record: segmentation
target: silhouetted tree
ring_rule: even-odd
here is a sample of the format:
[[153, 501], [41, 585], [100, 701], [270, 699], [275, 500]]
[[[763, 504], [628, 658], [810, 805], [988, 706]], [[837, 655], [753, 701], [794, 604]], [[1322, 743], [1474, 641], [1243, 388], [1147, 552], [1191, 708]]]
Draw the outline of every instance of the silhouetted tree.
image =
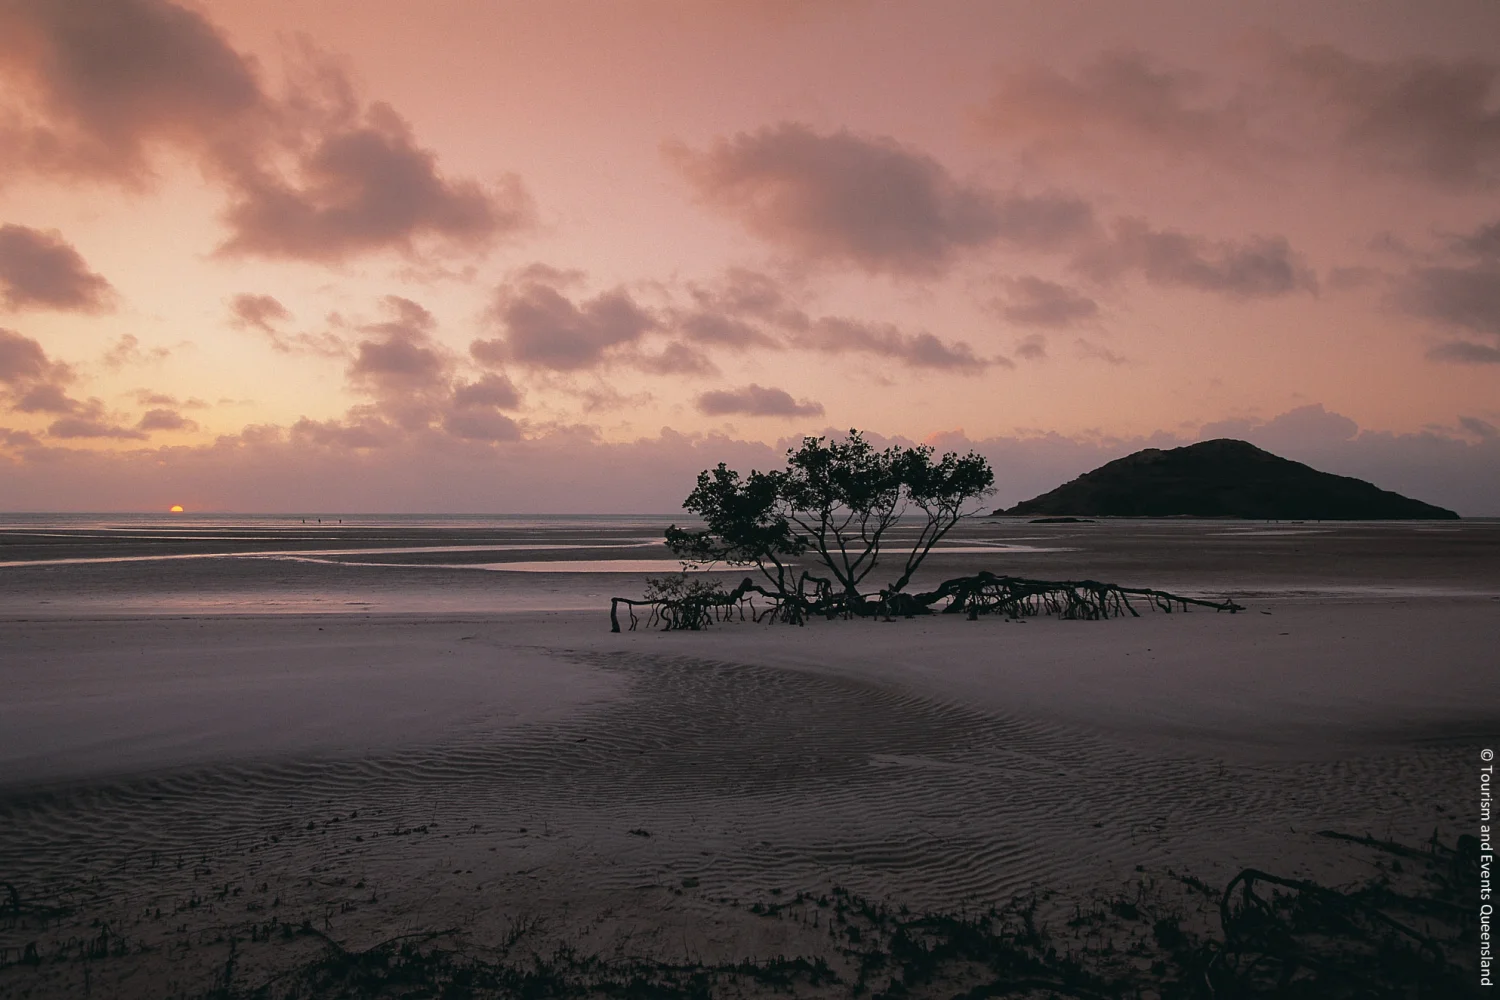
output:
[[752, 472], [744, 478], [721, 462], [716, 468], [699, 473], [696, 487], [682, 504], [685, 509], [700, 516], [706, 524], [705, 530], [689, 532], [672, 525], [666, 530], [666, 544], [683, 562], [701, 567], [718, 563], [734, 566], [756, 566], [778, 595], [786, 596], [792, 592], [793, 582], [786, 559], [802, 554], [807, 548], [807, 540], [795, 534], [785, 514], [783, 491], [784, 473]]
[[802, 580], [793, 578], [791, 558], [813, 551], [834, 579], [824, 582], [841, 592], [845, 611], [858, 610], [864, 602], [859, 588], [880, 563], [889, 530], [914, 508], [925, 519], [904, 560], [899, 578], [884, 589], [893, 594], [902, 591], [936, 543], [970, 512], [973, 502], [993, 493], [993, 473], [985, 459], [976, 454], [947, 453], [935, 462], [931, 446], [875, 448], [853, 429], [846, 440], [830, 442], [821, 437], [805, 437], [800, 448], [788, 450], [786, 470], [751, 473], [744, 478], [723, 464], [701, 473], [683, 508], [702, 517], [707, 527], [697, 532], [671, 526], [665, 535], [669, 549], [690, 565], [755, 565], [781, 598], [800, 597]]

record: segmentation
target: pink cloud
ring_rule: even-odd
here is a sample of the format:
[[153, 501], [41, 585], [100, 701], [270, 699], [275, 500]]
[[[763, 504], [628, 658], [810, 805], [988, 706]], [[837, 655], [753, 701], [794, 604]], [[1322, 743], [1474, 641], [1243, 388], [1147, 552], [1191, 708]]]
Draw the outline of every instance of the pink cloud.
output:
[[107, 280], [90, 270], [81, 255], [55, 231], [45, 232], [19, 225], [7, 224], [0, 227], [0, 298], [8, 309], [41, 308], [89, 313], [103, 311], [111, 305], [113, 290]]
[[667, 159], [682, 173], [705, 205], [742, 223], [751, 233], [810, 260], [851, 265], [866, 271], [908, 275], [934, 275], [945, 271], [959, 254], [1003, 240], [1025, 248], [1056, 248], [1093, 229], [1092, 211], [1085, 201], [1058, 195], [1001, 197], [982, 187], [957, 181], [936, 159], [887, 137], [859, 135], [845, 130], [823, 135], [802, 124], [787, 122], [718, 141], [702, 153], [674, 143], [664, 147]]

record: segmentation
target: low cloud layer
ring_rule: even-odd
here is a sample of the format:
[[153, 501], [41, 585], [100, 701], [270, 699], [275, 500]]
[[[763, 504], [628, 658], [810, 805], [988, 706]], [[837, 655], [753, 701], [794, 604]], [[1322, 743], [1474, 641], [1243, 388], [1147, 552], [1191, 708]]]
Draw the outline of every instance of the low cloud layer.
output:
[[56, 232], [45, 232], [19, 225], [7, 224], [0, 226], [0, 302], [9, 310], [46, 309], [91, 313], [105, 310], [112, 304], [113, 290], [107, 280], [89, 269], [82, 256]]
[[198, 424], [174, 409], [161, 407], [148, 410], [136, 424], [136, 428], [142, 431], [197, 431]]
[[733, 415], [787, 417], [817, 416], [824, 412], [821, 404], [807, 400], [796, 400], [783, 389], [763, 387], [753, 383], [740, 389], [730, 390], [717, 390], [703, 393], [696, 400], [697, 409], [706, 415], [715, 416]]
[[[793, 438], [770, 445], [718, 435], [663, 433], [627, 443], [606, 444], [572, 432], [474, 440], [432, 429], [404, 435], [379, 422], [302, 422], [291, 428], [250, 428], [205, 446], [99, 451], [45, 445], [33, 435], [0, 427], [0, 439], [10, 451], [6, 476], [0, 476], [0, 510], [50, 509], [76, 496], [79, 508], [100, 504], [119, 509], [159, 509], [188, 497], [196, 509], [258, 511], [321, 509], [428, 512], [677, 513], [698, 472], [722, 461], [739, 470], [777, 468]], [[1453, 509], [1467, 516], [1500, 515], [1500, 436], [1484, 436], [1465, 424], [1448, 431], [1398, 434], [1358, 430], [1351, 434], [1339, 414], [1324, 412], [1205, 427], [1204, 438], [1229, 430], [1293, 459]], [[1179, 447], [1201, 437], [1165, 435], [1107, 439], [1046, 434], [977, 438], [950, 431], [925, 439], [940, 450], [978, 450], [998, 472], [994, 507], [1011, 506], [1142, 447]], [[873, 443], [916, 443], [871, 432]], [[1481, 430], [1494, 425], [1475, 417]]]

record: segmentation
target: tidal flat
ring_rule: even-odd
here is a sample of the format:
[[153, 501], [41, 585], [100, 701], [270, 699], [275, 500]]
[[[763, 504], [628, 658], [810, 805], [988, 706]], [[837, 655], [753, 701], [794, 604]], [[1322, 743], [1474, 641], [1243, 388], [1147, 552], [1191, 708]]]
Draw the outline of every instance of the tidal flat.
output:
[[[1500, 524], [1281, 525], [1213, 521], [1038, 525], [998, 518], [966, 524], [926, 570], [934, 579], [982, 568], [1058, 579], [1079, 576], [1239, 600], [1243, 613], [1173, 612], [1090, 622], [990, 617], [718, 624], [702, 632], [608, 632], [608, 595], [639, 593], [641, 571], [600, 572], [598, 561], [666, 559], [654, 521], [312, 525], [242, 522], [0, 525], [0, 996], [121, 996], [600, 995], [957, 994], [1012, 982], [1011, 995], [1184, 995], [1228, 968], [1221, 893], [1245, 868], [1301, 885], [1280, 890], [1322, 906], [1312, 884], [1353, 897], [1383, 879], [1388, 895], [1436, 901], [1425, 918], [1459, 984], [1472, 982], [1478, 952], [1437, 905], [1467, 906], [1462, 843], [1477, 821], [1479, 750], [1500, 736], [1493, 653], [1500, 636]], [[510, 562], [560, 562], [554, 573], [493, 568]]]

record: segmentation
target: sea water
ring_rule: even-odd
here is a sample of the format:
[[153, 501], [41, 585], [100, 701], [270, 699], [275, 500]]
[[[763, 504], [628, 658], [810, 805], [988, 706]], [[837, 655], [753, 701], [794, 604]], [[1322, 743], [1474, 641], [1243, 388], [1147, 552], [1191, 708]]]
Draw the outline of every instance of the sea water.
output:
[[[484, 613], [550, 610], [607, 610], [612, 596], [639, 597], [650, 579], [682, 568], [662, 540], [668, 524], [694, 525], [680, 515], [375, 515], [314, 513], [286, 515], [196, 514], [0, 514], [0, 613], [7, 617], [135, 614], [396, 613]], [[1009, 518], [974, 518], [957, 527], [929, 556], [907, 590], [929, 589], [943, 579], [982, 571], [1049, 579], [1089, 579], [1200, 596], [1417, 594], [1500, 595], [1500, 519], [1477, 519], [1458, 522], [1251, 522], [1230, 520], [1126, 519], [1047, 525]], [[892, 529], [880, 565], [863, 583], [873, 593], [896, 579], [921, 523], [909, 517]], [[721, 577], [731, 585], [754, 569], [719, 567]], [[806, 568], [823, 572], [805, 557]]]

